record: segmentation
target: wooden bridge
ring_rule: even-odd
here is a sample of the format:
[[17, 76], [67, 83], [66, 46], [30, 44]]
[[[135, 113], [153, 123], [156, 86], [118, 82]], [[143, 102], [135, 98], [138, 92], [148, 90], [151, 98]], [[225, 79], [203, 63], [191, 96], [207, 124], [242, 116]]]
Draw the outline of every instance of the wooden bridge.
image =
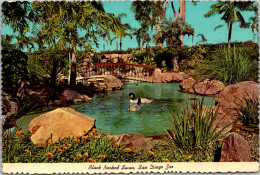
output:
[[154, 69], [156, 68], [155, 66], [139, 64], [131, 63], [98, 63], [100, 64], [95, 64], [91, 65], [91, 64], [81, 66], [77, 68], [78, 75], [77, 79], [78, 83], [79, 81], [85, 84], [86, 83], [92, 81], [102, 81], [106, 75], [112, 75], [117, 77], [123, 81], [146, 82], [144, 81], [146, 81], [150, 78], [153, 73]]

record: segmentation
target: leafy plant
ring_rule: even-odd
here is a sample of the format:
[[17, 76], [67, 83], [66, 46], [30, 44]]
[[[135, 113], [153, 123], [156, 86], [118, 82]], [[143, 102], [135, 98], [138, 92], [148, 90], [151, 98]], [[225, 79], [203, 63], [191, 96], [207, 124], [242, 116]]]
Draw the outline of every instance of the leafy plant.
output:
[[18, 87], [19, 89], [17, 82], [21, 79], [28, 79], [29, 75], [28, 71], [27, 70], [27, 62], [28, 58], [25, 54], [25, 53], [19, 50], [14, 50], [10, 49], [12, 50], [2, 50], [2, 59], [1, 57], [2, 65], [2, 76], [3, 90], [12, 94], [17, 92]]
[[221, 81], [225, 84], [232, 84], [243, 81], [248, 80], [256, 80], [258, 76], [257, 74], [258, 70], [258, 65], [256, 57], [253, 61], [251, 57], [250, 59], [250, 54], [249, 54], [242, 48], [235, 48], [228, 49], [221, 47], [214, 52], [216, 53], [212, 55], [213, 57], [213, 61], [208, 60], [204, 60], [201, 64], [202, 65], [198, 66], [196, 70], [197, 74], [195, 78], [199, 79], [203, 79], [207, 78], [212, 79], [216, 79]]
[[206, 106], [203, 105], [204, 99], [200, 101], [196, 100], [190, 104], [186, 104], [186, 106], [182, 105], [182, 110], [179, 114], [178, 110], [174, 111], [170, 111], [170, 117], [168, 120], [171, 126], [174, 135], [169, 134], [174, 143], [180, 148], [184, 150], [193, 150], [197, 148], [206, 148], [208, 140], [215, 141], [221, 134], [223, 129], [217, 132], [216, 130], [217, 126], [213, 129], [212, 129], [216, 116], [218, 112], [218, 107], [214, 107], [210, 105]]
[[241, 99], [239, 104], [238, 102], [237, 105], [239, 107], [235, 108], [235, 109], [237, 113], [236, 115], [238, 120], [245, 126], [252, 129], [257, 133], [258, 133], [259, 129], [258, 125], [259, 123], [259, 111], [258, 113], [259, 107], [259, 102], [257, 98], [247, 98], [243, 97], [242, 101]]

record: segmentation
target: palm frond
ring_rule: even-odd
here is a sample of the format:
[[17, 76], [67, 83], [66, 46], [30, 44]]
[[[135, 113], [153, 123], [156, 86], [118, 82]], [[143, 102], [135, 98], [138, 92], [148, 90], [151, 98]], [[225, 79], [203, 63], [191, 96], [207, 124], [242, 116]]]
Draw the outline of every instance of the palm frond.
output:
[[215, 27], [214, 30], [215, 31], [219, 28], [223, 27], [223, 25], [219, 25]]

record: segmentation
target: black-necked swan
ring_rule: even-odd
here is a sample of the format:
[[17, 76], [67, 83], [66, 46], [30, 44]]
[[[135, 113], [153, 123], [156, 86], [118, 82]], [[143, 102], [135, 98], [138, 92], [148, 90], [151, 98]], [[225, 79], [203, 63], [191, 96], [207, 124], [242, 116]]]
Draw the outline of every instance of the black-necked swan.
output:
[[[131, 98], [130, 101], [130, 103], [137, 103], [138, 101], [139, 100], [135, 99], [135, 94], [132, 92], [130, 92], [128, 96], [130, 98]], [[147, 98], [141, 98], [141, 102], [144, 103], [150, 103], [153, 101]], [[132, 99], [131, 97], [132, 96]]]
[[140, 103], [141, 105], [141, 98], [136, 99], [138, 100], [137, 104], [130, 106], [128, 110], [131, 111], [137, 111], [141, 110]]

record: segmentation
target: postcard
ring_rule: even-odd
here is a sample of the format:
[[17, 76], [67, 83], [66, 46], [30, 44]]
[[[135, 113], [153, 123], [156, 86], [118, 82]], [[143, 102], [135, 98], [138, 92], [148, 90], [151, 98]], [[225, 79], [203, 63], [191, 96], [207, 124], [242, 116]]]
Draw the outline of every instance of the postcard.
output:
[[2, 75], [1, 101], [2, 107], [2, 172], [8, 174], [34, 173], [41, 174], [66, 173], [104, 174], [151, 173], [198, 173], [259, 172], [259, 78], [258, 69], [259, 63], [258, 28], [258, 3], [254, 1], [191, 1], [179, 0], [177, 1], [5, 1], [1, 3], [2, 9], [1, 71]]

